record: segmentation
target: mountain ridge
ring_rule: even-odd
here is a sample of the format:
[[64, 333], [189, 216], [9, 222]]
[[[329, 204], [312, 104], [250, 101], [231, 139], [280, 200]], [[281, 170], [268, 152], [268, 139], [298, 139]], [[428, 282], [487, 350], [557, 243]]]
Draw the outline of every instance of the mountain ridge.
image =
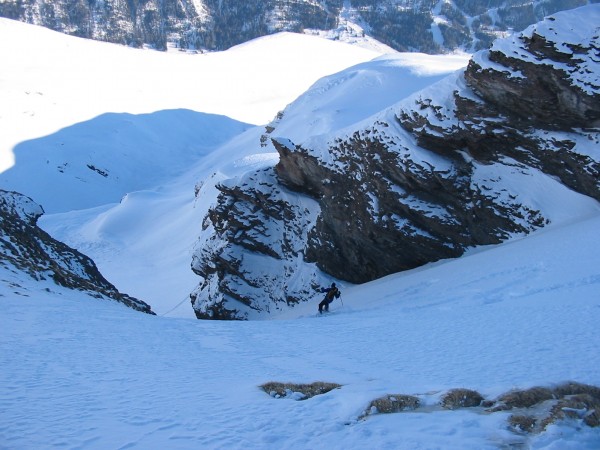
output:
[[535, 0], [529, 1], [491, 0], [484, 6], [473, 0], [352, 0], [304, 0], [293, 2], [274, 0], [256, 3], [246, 3], [235, 0], [155, 0], [122, 2], [114, 0], [106, 0], [102, 2], [30, 0], [8, 0], [0, 4], [0, 16], [40, 25], [80, 37], [90, 38], [138, 47], [147, 46], [160, 50], [171, 47], [196, 50], [223, 50], [257, 37], [282, 31], [302, 32], [356, 42], [364, 41], [369, 36], [399, 51], [418, 51], [428, 53], [442, 53], [459, 49], [473, 51], [488, 47], [495, 38], [512, 30], [519, 31], [549, 14], [595, 2], [582, 0]]

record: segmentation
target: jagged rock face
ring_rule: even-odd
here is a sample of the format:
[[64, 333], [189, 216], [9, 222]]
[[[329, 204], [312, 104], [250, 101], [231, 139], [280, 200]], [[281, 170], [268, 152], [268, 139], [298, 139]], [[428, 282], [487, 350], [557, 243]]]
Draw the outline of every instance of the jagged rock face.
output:
[[[315, 136], [297, 145], [285, 137], [271, 137], [280, 159], [269, 182], [271, 192], [294, 191], [317, 202], [312, 219], [302, 223], [303, 233], [295, 233], [294, 252], [266, 251], [274, 242], [281, 242], [290, 225], [270, 212], [279, 196], [257, 195], [255, 181], [231, 180], [207, 219], [208, 240], [214, 243], [210, 252], [198, 251], [195, 266], [203, 277], [213, 276], [210, 285], [201, 285], [195, 294], [197, 311], [206, 305], [222, 304], [222, 294], [228, 286], [248, 280], [263, 269], [229, 263], [240, 259], [239, 240], [246, 232], [261, 234], [260, 244], [244, 245], [244, 252], [257, 252], [270, 258], [271, 268], [282, 267], [294, 260], [297, 274], [328, 274], [340, 280], [359, 283], [442, 259], [462, 255], [468, 248], [501, 242], [512, 236], [525, 234], [551, 223], [558, 214], [571, 214], [578, 202], [598, 207], [594, 199], [600, 199], [600, 129], [587, 127], [597, 126], [597, 109], [600, 102], [598, 47], [599, 28], [583, 27], [573, 47], [553, 36], [553, 27], [570, 30], [578, 17], [563, 13], [528, 30], [518, 39], [500, 42], [488, 52], [478, 53], [464, 73], [457, 73], [408, 98], [357, 126], [355, 131], [343, 130], [328, 136]], [[252, 309], [260, 298], [261, 310], [266, 312], [265, 299], [275, 300], [262, 283], [254, 283], [258, 290], [237, 300]], [[535, 104], [535, 92], [543, 92], [542, 104], [561, 97], [577, 101], [554, 101], [555, 120], [546, 122], [550, 109], [527, 113]], [[302, 215], [291, 192], [286, 192], [288, 201], [285, 207], [298, 225]], [[260, 232], [265, 214], [281, 227], [277, 234]], [[591, 23], [600, 23], [600, 6], [584, 9]], [[284, 270], [276, 272], [284, 284], [292, 279]], [[277, 121], [268, 130], [270, 136], [277, 136]], [[555, 49], [577, 48], [571, 53]], [[312, 286], [305, 284], [307, 294]]]
[[[496, 69], [484, 68], [475, 60], [471, 60], [469, 67], [465, 74], [469, 86], [483, 99], [508, 115], [519, 118], [522, 123], [528, 123], [532, 126], [563, 130], [570, 128], [591, 128], [600, 126], [600, 108], [596, 96], [571, 83], [570, 72], [582, 69], [577, 53], [571, 55], [561, 54], [554, 49], [551, 42], [547, 42], [544, 37], [535, 35], [530, 39], [522, 39], [532, 58], [556, 62], [564, 61], [559, 68], [551, 64], [539, 64], [508, 56], [496, 49], [486, 53], [489, 62], [505, 67], [506, 71]], [[598, 47], [591, 47], [574, 49], [587, 57]]]
[[497, 35], [509, 29], [520, 30], [554, 12], [587, 4], [587, 0], [570, 0], [566, 2], [550, 2], [546, 0], [535, 0], [515, 2], [504, 0], [489, 0], [484, 4], [470, 0], [456, 0], [449, 2], [426, 0], [354, 0], [348, 3], [341, 0], [300, 0], [296, 1], [272, 0], [246, 2], [237, 0], [106, 0], [102, 1], [64, 0], [6, 0], [0, 3], [0, 16], [29, 22], [77, 36], [135, 46], [148, 45], [156, 49], [165, 50], [169, 43], [180, 48], [222, 50], [257, 37], [280, 31], [301, 32], [305, 30], [328, 31], [331, 38], [338, 38], [354, 30], [345, 23], [345, 17], [351, 17], [354, 22], [366, 25], [373, 37], [399, 51], [419, 51], [429, 53], [439, 53], [460, 48], [476, 50], [487, 48]]
[[507, 45], [496, 44], [490, 51], [479, 54], [477, 58], [472, 60], [465, 76], [470, 87], [487, 102], [497, 107], [500, 112], [506, 112], [535, 127], [563, 129], [576, 128], [591, 128], [600, 126], [600, 105], [597, 94], [600, 82], [589, 69], [596, 64], [600, 39], [599, 35], [583, 37], [577, 44], [552, 41], [557, 37], [548, 30], [555, 21], [549, 18], [548, 25], [539, 27], [517, 37]]
[[133, 309], [153, 315], [150, 306], [142, 301], [120, 292], [102, 276], [91, 259], [61, 242], [57, 241], [37, 226], [37, 220], [43, 213], [43, 209], [29, 198], [17, 193], [0, 190], [0, 264], [11, 270], [17, 270], [25, 273], [35, 280], [51, 279], [58, 285], [71, 289], [82, 291], [95, 297], [111, 299], [120, 302]]
[[317, 286], [325, 282], [323, 277], [313, 269], [307, 270], [303, 257], [304, 246], [307, 230], [311, 228], [317, 214], [318, 204], [305, 196], [289, 192], [278, 184], [271, 167], [248, 173], [240, 179], [228, 180], [216, 186], [220, 192], [217, 203], [209, 212], [203, 223], [203, 234], [200, 238], [201, 245], [193, 256], [192, 269], [204, 279], [191, 296], [196, 315], [199, 319], [225, 319], [242, 320], [252, 316], [284, 309], [308, 298]]
[[[478, 164], [458, 157], [441, 161], [434, 166], [420, 156], [415, 159], [414, 151], [400, 139], [387, 131], [390, 126], [384, 122], [378, 122], [372, 129], [359, 132], [329, 148], [329, 152], [336, 155], [337, 167], [324, 168], [321, 162], [300, 147], [291, 148], [274, 142], [282, 158], [276, 169], [282, 183], [293, 189], [300, 189], [318, 195], [322, 212], [307, 242], [306, 257], [322, 270], [340, 279], [356, 283], [364, 282], [440, 259], [460, 256], [468, 247], [498, 243], [515, 233], [529, 232], [547, 222], [539, 212], [507, 196], [498, 201], [493, 186], [486, 190], [483, 183], [473, 183], [473, 176]], [[319, 177], [309, 178], [305, 176], [320, 171]], [[526, 218], [515, 222], [514, 215]], [[298, 178], [297, 171], [301, 171], [305, 178]]]
[[[541, 212], [519, 199], [519, 191], [508, 185], [495, 192], [494, 184], [481, 180], [482, 165], [495, 166], [499, 177], [503, 167], [512, 166], [525, 172], [537, 169], [558, 178], [573, 190], [600, 200], [600, 166], [597, 159], [577, 150], [579, 140], [598, 143], [598, 132], [579, 129], [598, 126], [600, 107], [600, 89], [597, 78], [586, 76], [592, 65], [598, 66], [597, 55], [600, 50], [598, 30], [586, 30], [578, 45], [552, 41], [552, 27], [544, 23], [509, 43], [502, 41], [489, 51], [477, 54], [464, 74], [465, 89], [446, 93], [446, 98], [427, 98], [422, 94], [404, 104], [395, 115], [330, 146], [327, 153], [335, 156], [335, 163], [328, 168], [308, 151], [299, 146], [275, 144], [281, 156], [277, 171], [282, 182], [292, 188], [312, 193], [320, 198], [322, 213], [309, 239], [307, 254], [323, 270], [339, 278], [355, 282], [362, 282], [438, 259], [462, 254], [467, 247], [501, 242], [512, 234], [531, 231], [549, 222]], [[416, 135], [420, 147], [435, 152], [436, 156], [415, 155], [402, 135], [394, 131], [395, 124]], [[565, 134], [552, 134], [558, 130], [569, 132], [571, 139], [564, 139]], [[518, 57], [504, 57], [503, 47]]]

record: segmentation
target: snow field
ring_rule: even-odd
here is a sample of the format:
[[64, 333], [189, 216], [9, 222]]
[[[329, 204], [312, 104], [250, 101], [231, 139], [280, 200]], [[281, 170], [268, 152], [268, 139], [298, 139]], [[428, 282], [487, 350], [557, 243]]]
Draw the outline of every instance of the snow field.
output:
[[39, 27], [0, 18], [0, 36], [5, 44], [0, 47], [0, 59], [4, 62], [0, 77], [0, 90], [3, 100], [0, 104], [0, 115], [3, 132], [0, 138], [0, 170], [6, 170], [14, 164], [13, 148], [23, 141], [41, 137], [109, 112], [116, 113], [145, 114], [166, 110], [181, 109], [226, 116], [238, 121], [255, 124], [264, 124], [318, 79], [354, 64], [372, 59], [382, 53], [309, 36], [283, 33], [250, 42], [223, 52], [197, 55], [136, 50], [116, 45], [70, 37]]
[[[498, 449], [516, 443], [526, 448], [599, 448], [600, 431], [568, 422], [551, 427], [547, 433], [529, 438], [507, 431], [508, 412], [488, 415], [476, 410], [443, 411], [436, 408], [357, 420], [371, 400], [386, 394], [417, 394], [432, 408], [444, 391], [461, 386], [476, 390], [490, 400], [514, 387], [549, 386], [570, 380], [598, 385], [600, 381], [597, 324], [600, 317], [600, 273], [597, 266], [600, 243], [596, 231], [600, 223], [600, 214], [586, 221], [539, 232], [530, 237], [356, 287], [342, 288], [342, 301], [332, 303], [333, 315], [314, 318], [320, 295], [280, 320], [253, 322], [209, 322], [146, 316], [115, 304], [86, 298], [59, 288], [20, 279], [20, 296], [3, 284], [0, 315], [1, 403], [0, 447], [19, 449], [60, 447], [67, 448], [303, 448]], [[271, 398], [257, 387], [268, 381], [299, 382], [325, 381], [341, 383], [344, 387], [305, 401]]]

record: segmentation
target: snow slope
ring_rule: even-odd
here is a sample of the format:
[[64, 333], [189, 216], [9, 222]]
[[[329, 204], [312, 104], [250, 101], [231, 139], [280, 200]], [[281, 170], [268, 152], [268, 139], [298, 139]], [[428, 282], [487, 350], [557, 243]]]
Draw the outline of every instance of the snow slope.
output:
[[285, 137], [296, 143], [301, 143], [313, 136], [331, 133], [355, 124], [432, 84], [443, 79], [450, 73], [467, 65], [470, 55], [462, 53], [447, 55], [430, 55], [418, 53], [397, 53], [384, 55], [373, 60], [350, 67], [343, 71], [320, 79], [284, 110], [282, 119], [271, 123], [276, 129], [275, 135]]
[[[286, 319], [260, 322], [211, 322], [146, 316], [116, 305], [37, 283], [3, 271], [0, 287], [0, 448], [15, 449], [53, 448], [234, 449], [381, 448], [398, 449], [599, 449], [600, 429], [583, 426], [577, 419], [550, 426], [543, 435], [518, 435], [506, 429], [510, 411], [484, 415], [481, 409], [448, 411], [435, 407], [441, 395], [450, 388], [468, 387], [491, 399], [512, 389], [551, 385], [569, 380], [600, 385], [600, 353], [598, 349], [600, 310], [600, 271], [598, 267], [600, 214], [585, 221], [542, 231], [529, 237], [454, 260], [425, 267], [357, 287], [343, 289], [342, 299], [332, 304], [333, 315], [315, 318], [317, 298], [296, 310]], [[343, 388], [303, 401], [271, 398], [256, 386], [269, 381], [306, 383], [316, 381], [339, 382]], [[386, 394], [417, 394], [427, 406], [420, 411], [370, 416], [365, 420], [357, 420], [371, 400]]]
[[11, 153], [16, 145], [30, 139], [38, 138], [107, 113], [146, 114], [165, 110], [180, 109], [225, 116], [238, 121], [256, 124], [267, 123], [280, 110], [322, 76], [336, 72], [350, 65], [368, 60], [380, 54], [371, 50], [303, 35], [283, 33], [255, 40], [223, 52], [204, 54], [166, 53], [137, 50], [116, 45], [70, 37], [43, 28], [0, 18], [0, 58], [3, 62], [3, 69], [0, 73], [0, 128], [0, 171], [13, 166], [14, 157]]
[[[435, 406], [440, 396], [450, 388], [469, 387], [492, 399], [510, 389], [555, 384], [569, 380], [600, 385], [599, 321], [600, 317], [599, 213], [590, 208], [588, 219], [549, 228], [501, 246], [484, 249], [458, 260], [446, 261], [356, 287], [343, 287], [342, 299], [332, 304], [333, 315], [315, 318], [317, 298], [272, 321], [230, 323], [147, 316], [1, 268], [0, 277], [0, 448], [15, 449], [61, 448], [184, 449], [194, 448], [297, 449], [316, 448], [471, 449], [525, 448], [544, 449], [599, 449], [600, 430], [583, 427], [578, 419], [555, 425], [539, 436], [518, 435], [507, 430], [508, 413], [483, 414], [481, 410], [444, 411]], [[246, 131], [233, 137], [223, 132], [222, 141], [176, 177], [156, 184], [128, 194], [120, 203], [99, 204], [93, 208], [52, 214], [43, 222], [47, 229], [95, 258], [105, 276], [122, 290], [148, 301], [159, 314], [184, 316], [192, 311], [182, 307], [196, 279], [188, 269], [191, 249], [205, 210], [214, 197], [214, 182], [273, 162], [276, 156], [258, 144], [265, 129], [239, 125]], [[7, 65], [12, 69], [0, 72], [2, 93], [2, 152], [27, 139], [37, 138], [108, 112], [140, 115], [184, 108], [203, 114], [226, 114], [185, 103], [195, 96], [149, 89], [136, 96], [126, 89], [116, 93], [106, 85], [88, 102], [77, 101], [84, 94], [38, 72], [31, 86], [44, 82], [53, 96], [46, 104], [45, 94], [32, 97], [18, 87], [34, 75], [25, 69], [53, 60], [48, 51]], [[271, 398], [256, 386], [272, 380], [305, 383], [319, 380], [342, 383], [342, 388], [302, 402]], [[417, 394], [427, 406], [421, 411], [357, 420], [372, 399], [385, 394]], [[232, 119], [255, 123], [270, 119], [281, 106], [272, 107], [266, 119], [255, 120], [234, 112], [252, 110], [252, 100], [237, 106], [238, 96], [230, 102]], [[13, 22], [0, 21], [0, 32], [23, 26], [27, 34], [45, 33], [31, 48], [41, 48], [57, 36]], [[120, 73], [93, 65], [83, 76], [70, 79], [76, 88], [80, 79], [99, 81], [94, 74], [110, 75], [118, 87]], [[327, 111], [339, 127], [356, 118], [335, 113], [337, 106]], [[267, 100], [271, 90], [267, 82], [254, 98]], [[314, 103], [294, 116], [302, 121]], [[0, 51], [18, 53], [12, 46], [0, 46]], [[280, 123], [291, 128], [294, 114]], [[119, 49], [134, 59], [137, 52]], [[81, 42], [67, 38], [71, 48]], [[269, 81], [286, 84], [277, 76]], [[326, 100], [336, 106], [334, 95]]]

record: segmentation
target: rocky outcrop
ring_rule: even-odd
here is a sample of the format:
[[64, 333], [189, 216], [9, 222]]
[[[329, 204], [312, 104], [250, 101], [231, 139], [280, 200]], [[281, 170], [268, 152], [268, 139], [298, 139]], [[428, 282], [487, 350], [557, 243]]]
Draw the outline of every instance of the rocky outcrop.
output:
[[198, 248], [193, 257], [192, 268], [203, 280], [191, 295], [196, 316], [201, 319], [224, 319], [243, 320], [258, 314], [284, 310], [310, 297], [318, 286], [329, 280], [312, 268], [307, 269], [308, 264], [304, 260], [304, 244], [307, 232], [312, 226], [318, 212], [317, 202], [305, 196], [288, 191], [278, 183], [272, 167], [248, 173], [240, 179], [231, 179], [216, 185], [219, 192], [217, 203], [209, 212], [203, 223], [203, 231]]
[[[432, 103], [430, 99], [417, 99], [411, 108], [402, 110], [399, 115], [401, 125], [416, 135], [419, 145], [445, 155], [452, 151], [464, 150], [480, 161], [491, 162], [507, 157], [556, 177], [572, 189], [600, 200], [600, 166], [597, 156], [598, 135], [596, 131], [600, 124], [600, 82], [598, 75], [600, 40], [598, 28], [582, 26], [573, 19], [579, 15], [560, 14], [530, 28], [520, 35], [510, 39], [497, 41], [489, 51], [480, 52], [472, 58], [464, 75], [464, 81], [474, 96], [467, 96], [459, 91], [454, 91], [449, 112], [445, 114], [443, 105]], [[585, 8], [591, 15], [598, 16], [598, 6]], [[571, 34], [566, 42], [565, 32]]]
[[[498, 42], [491, 50], [476, 54], [464, 73], [456, 73], [353, 128], [295, 143], [284, 136], [271, 138], [280, 159], [269, 179], [270, 196], [255, 192], [258, 180], [231, 180], [222, 192], [206, 223], [210, 251], [200, 250], [193, 266], [207, 281], [193, 294], [195, 311], [223, 304], [224, 299], [235, 300], [258, 313], [277, 301], [262, 274], [259, 282], [252, 277], [266, 268], [282, 286], [293, 279], [282, 267], [295, 267], [291, 272], [313, 280], [323, 272], [337, 279], [357, 284], [444, 258], [461, 256], [468, 248], [501, 242], [513, 236], [526, 234], [596, 203], [593, 199], [600, 200], [600, 132], [598, 128], [600, 49], [599, 37], [600, 7], [590, 6], [572, 14], [561, 13], [525, 31], [520, 37]], [[297, 200], [311, 198], [318, 205], [303, 223]], [[248, 252], [265, 256], [269, 261], [258, 266], [231, 264], [247, 257]], [[285, 242], [285, 234], [294, 234], [293, 252], [280, 251], [277, 242]], [[250, 284], [255, 288], [251, 296], [231, 292], [229, 287]], [[285, 112], [269, 131], [269, 136], [278, 136], [278, 124], [285, 119]], [[263, 232], [265, 220], [270, 223], [269, 230], [278, 229], [276, 234]], [[275, 204], [289, 213], [272, 214]], [[310, 293], [311, 285], [305, 282], [302, 294]], [[279, 202], [284, 191], [286, 198], [285, 207]], [[579, 26], [583, 17], [589, 24]]]
[[86, 256], [53, 238], [37, 226], [37, 220], [43, 213], [43, 209], [29, 198], [17, 193], [0, 190], [0, 264], [9, 270], [23, 272], [36, 281], [51, 280], [58, 285], [83, 292], [94, 297], [108, 299], [120, 302], [133, 309], [153, 315], [150, 306], [142, 301], [120, 292], [101, 275], [93, 261]]
[[468, 247], [498, 243], [517, 233], [526, 233], [547, 223], [547, 219], [531, 205], [519, 201], [517, 192], [512, 194], [492, 181], [488, 184], [472, 182], [478, 163], [459, 154], [442, 159], [430, 152], [417, 154], [395, 131], [388, 131], [395, 126], [381, 122], [329, 147], [328, 151], [336, 156], [337, 167], [328, 167], [300, 146], [293, 148], [274, 142], [282, 158], [275, 168], [282, 183], [293, 189], [301, 189], [319, 197], [322, 212], [308, 238], [306, 256], [322, 270], [340, 279], [360, 283], [440, 259], [460, 256]]
[[[523, 390], [515, 390], [505, 393], [494, 399], [486, 399], [478, 392], [470, 389], [458, 388], [442, 393], [437, 403], [432, 401], [434, 396], [438, 396], [438, 391], [422, 394], [388, 394], [370, 401], [363, 413], [356, 418], [361, 421], [368, 420], [372, 416], [382, 414], [396, 414], [429, 413], [446, 410], [452, 411], [470, 409], [473, 414], [492, 414], [509, 410], [513, 412], [507, 419], [508, 430], [521, 436], [542, 433], [551, 425], [570, 420], [580, 426], [596, 427], [600, 426], [600, 387], [571, 381], [556, 386], [544, 387], [535, 387]], [[273, 382], [268, 382], [259, 387], [273, 398], [303, 400], [344, 387], [338, 384], [318, 382], [309, 384], [300, 384]], [[511, 446], [520, 445], [512, 441]]]

